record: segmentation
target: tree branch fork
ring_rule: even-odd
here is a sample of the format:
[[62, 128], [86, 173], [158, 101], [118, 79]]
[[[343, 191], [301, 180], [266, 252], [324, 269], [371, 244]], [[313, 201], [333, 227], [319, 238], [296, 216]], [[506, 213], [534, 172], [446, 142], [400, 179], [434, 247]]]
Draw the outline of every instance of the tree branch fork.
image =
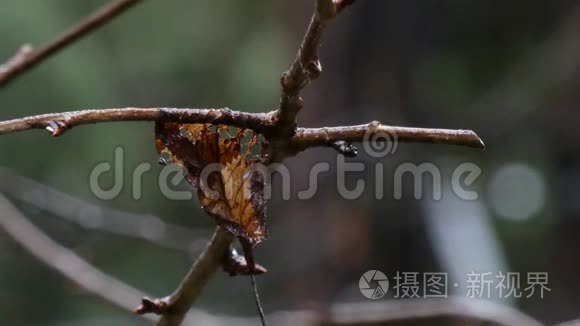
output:
[[[273, 111], [265, 113], [249, 113], [231, 110], [227, 108], [219, 109], [135, 108], [121, 108], [119, 109], [103, 109], [74, 111], [62, 113], [39, 115], [0, 122], [0, 135], [34, 129], [45, 129], [54, 137], [60, 136], [72, 128], [83, 125], [109, 122], [130, 121], [169, 121], [183, 123], [206, 123], [220, 125], [226, 125], [253, 130], [268, 137], [274, 137], [279, 129], [275, 118], [280, 111]], [[476, 133], [470, 130], [461, 130], [401, 127], [384, 125], [374, 121], [370, 123], [360, 125], [316, 128], [294, 128], [292, 134], [288, 139], [290, 146], [294, 153], [313, 147], [327, 146], [332, 148], [336, 142], [361, 142], [382, 134], [386, 136], [379, 139], [384, 141], [395, 140], [402, 142], [419, 143], [436, 143], [466, 146], [476, 148], [484, 148], [483, 142]]]
[[[54, 137], [61, 136], [72, 128], [83, 125], [119, 121], [169, 121], [187, 124], [206, 123], [217, 125], [226, 125], [253, 130], [265, 136], [271, 143], [272, 161], [276, 162], [310, 148], [317, 147], [333, 148], [343, 155], [355, 156], [357, 152], [351, 143], [368, 141], [431, 143], [458, 145], [484, 149], [484, 143], [472, 130], [459, 130], [403, 127], [384, 125], [376, 121], [361, 125], [315, 128], [298, 128], [296, 117], [305, 104], [299, 94], [312, 81], [318, 78], [322, 71], [318, 53], [324, 31], [331, 21], [355, 0], [315, 0], [315, 9], [308, 28], [292, 65], [281, 77], [281, 96], [278, 110], [262, 113], [249, 113], [231, 110], [227, 108], [212, 109], [174, 108], [131, 108], [84, 110], [40, 115], [0, 122], [0, 135], [34, 129], [45, 129]], [[194, 263], [178, 288], [170, 296], [160, 299], [143, 299], [141, 306], [137, 309], [138, 313], [156, 313], [162, 316], [156, 325], [171, 326], [180, 325], [189, 309], [198, 297], [213, 273], [222, 265], [231, 275], [244, 274], [243, 262], [234, 260], [234, 266], [228, 253], [233, 236], [218, 227], [207, 247]], [[35, 52], [30, 46], [25, 45], [5, 64], [0, 67], [0, 86], [5, 85], [46, 59], [130, 8], [142, 0], [114, 0], [45, 47]]]

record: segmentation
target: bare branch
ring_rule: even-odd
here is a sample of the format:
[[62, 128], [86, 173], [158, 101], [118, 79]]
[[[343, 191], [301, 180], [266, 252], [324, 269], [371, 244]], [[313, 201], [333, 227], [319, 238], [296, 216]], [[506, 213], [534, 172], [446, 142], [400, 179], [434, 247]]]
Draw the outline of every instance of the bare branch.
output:
[[220, 109], [186, 109], [164, 108], [122, 108], [118, 109], [102, 109], [77, 111], [40, 115], [0, 122], [0, 135], [20, 131], [32, 129], [46, 129], [54, 136], [60, 136], [68, 129], [79, 125], [119, 121], [154, 121], [163, 120], [184, 123], [203, 123], [222, 124], [251, 129], [264, 134], [271, 132], [273, 125], [270, 113], [249, 113], [233, 111], [226, 108]]
[[180, 325], [191, 306], [199, 296], [202, 290], [210, 278], [222, 263], [228, 252], [230, 244], [234, 238], [232, 234], [218, 227], [204, 251], [193, 264], [190, 270], [178, 288], [169, 296], [165, 298], [152, 300], [144, 298], [141, 305], [136, 311], [141, 314], [152, 313], [161, 314], [162, 316], [157, 325], [160, 326], [173, 326]]
[[[365, 302], [335, 303], [318, 310], [308, 310], [278, 311], [267, 315], [267, 319], [274, 325], [311, 325], [338, 326], [355, 325], [359, 326], [374, 325], [429, 324], [487, 324], [513, 326], [538, 326], [542, 324], [532, 317], [509, 306], [481, 299], [470, 299], [460, 296], [450, 296], [445, 299], [407, 299], [387, 300], [379, 302]], [[258, 325], [260, 321], [256, 318], [248, 318], [228, 316], [214, 316], [212, 320], [209, 316], [204, 318], [213, 321], [212, 325], [236, 325], [241, 326]], [[187, 320], [191, 320], [195, 324], [204, 324], [201, 319], [192, 319], [188, 316]], [[191, 317], [203, 316], [201, 312], [196, 311]], [[571, 326], [571, 323], [565, 323], [561, 325]]]
[[469, 324], [490, 323], [495, 325], [524, 326], [538, 326], [542, 324], [537, 320], [511, 307], [484, 300], [470, 299], [458, 296], [451, 296], [445, 299], [425, 299], [415, 300], [411, 299], [393, 300], [376, 303], [372, 302], [333, 304], [321, 314], [311, 311], [277, 312], [267, 317], [276, 324], [285, 325], [323, 325], [327, 326], [366, 325], [373, 325], [430, 324], [438, 324], [441, 318], [447, 320], [444, 324], [448, 324], [452, 321], [456, 321], [460, 324]]
[[[537, 321], [512, 308], [485, 301], [451, 297], [445, 300], [401, 300], [382, 303], [361, 303], [335, 304], [325, 313], [321, 315], [311, 311], [282, 312], [273, 314], [268, 317], [277, 324], [312, 325], [356, 325], [397, 324], [403, 321], [422, 320], [439, 317], [461, 317], [468, 320], [487, 321], [502, 325], [541, 325]], [[145, 294], [101, 272], [70, 250], [59, 245], [26, 219], [4, 196], [0, 195], [0, 225], [10, 236], [15, 241], [41, 262], [63, 275], [82, 288], [111, 304], [125, 310], [131, 311], [133, 303]], [[194, 265], [185, 280], [175, 293], [167, 299], [151, 301], [157, 304], [167, 302], [159, 325], [178, 325], [191, 304], [199, 295], [202, 289], [221, 261], [214, 257], [223, 257], [226, 253], [232, 238], [227, 232], [218, 230], [204, 253]], [[218, 325], [255, 325], [255, 319], [225, 317], [215, 317], [200, 311], [196, 311], [188, 316], [188, 320], [202, 324], [206, 321]], [[149, 321], [153, 321], [153, 316], [145, 316]]]
[[15, 56], [6, 63], [0, 67], [0, 87], [5, 85], [26, 71], [32, 68], [44, 60], [100, 27], [141, 1], [142, 0], [117, 0], [106, 5], [95, 12], [65, 33], [49, 44], [37, 51], [33, 51], [29, 45], [22, 46]]
[[279, 110], [276, 119], [279, 130], [279, 134], [283, 137], [290, 137], [296, 126], [296, 117], [303, 105], [300, 95], [300, 91], [308, 85], [313, 80], [317, 79], [322, 71], [321, 64], [319, 60], [318, 50], [320, 46], [323, 34], [328, 22], [338, 15], [345, 7], [353, 3], [355, 0], [316, 0], [316, 7], [312, 16], [310, 24], [299, 49], [295, 60], [288, 71], [284, 72], [281, 79], [282, 91]]
[[[62, 275], [73, 283], [91, 294], [120, 309], [133, 313], [135, 303], [148, 295], [137, 289], [103, 272], [86, 261], [71, 250], [62, 246], [56, 242], [28, 220], [4, 195], [0, 194], [0, 227], [17, 243], [31, 255], [56, 272]], [[210, 324], [225, 325], [235, 324], [239, 320], [245, 320], [241, 318], [220, 316], [214, 316], [200, 310], [193, 309], [187, 313], [185, 325]], [[153, 324], [157, 318], [152, 315], [142, 316], [149, 324]]]
[[[202, 123], [223, 124], [255, 130], [266, 135], [271, 135], [277, 128], [274, 123], [272, 117], [275, 112], [263, 113], [248, 113], [223, 109], [185, 109], [163, 108], [126, 108], [124, 109], [109, 109], [74, 111], [62, 113], [40, 115], [0, 122], [0, 135], [32, 129], [46, 129], [54, 136], [60, 136], [68, 129], [80, 125], [119, 121], [154, 121], [161, 120], [185, 123]], [[380, 125], [377, 121], [366, 125], [346, 126], [323, 128], [298, 128], [295, 135], [290, 142], [294, 152], [317, 146], [328, 146], [335, 147], [335, 141], [360, 142], [382, 134], [389, 136], [402, 142], [416, 142], [461, 145], [478, 148], [484, 148], [483, 141], [471, 130], [456, 130], [400, 127]]]
[[338, 127], [318, 128], [298, 128], [296, 134], [292, 139], [291, 145], [295, 150], [300, 151], [311, 147], [326, 146], [336, 148], [337, 142], [344, 141], [348, 143], [352, 142], [373, 141], [380, 141], [391, 142], [395, 144], [398, 142], [433, 143], [459, 145], [483, 149], [486, 147], [483, 142], [476, 133], [470, 130], [457, 130], [422, 128], [400, 127], [382, 125], [376, 121], [368, 124], [362, 125]]
[[[50, 114], [0, 122], [0, 134], [32, 129], [46, 129], [54, 136], [62, 135], [66, 130], [79, 125], [115, 121], [172, 121], [182, 123], [205, 123], [229, 125], [253, 130], [266, 136], [272, 143], [272, 160], [276, 161], [310, 147], [329, 146], [346, 155], [355, 155], [356, 151], [350, 143], [367, 140], [413, 142], [444, 143], [483, 148], [483, 143], [474, 132], [462, 130], [431, 129], [384, 126], [377, 122], [364, 125], [327, 128], [297, 128], [296, 117], [303, 105], [300, 93], [310, 82], [318, 77], [322, 71], [318, 51], [325, 28], [344, 8], [353, 3], [353, 0], [316, 0], [316, 7], [307, 31], [294, 62], [281, 78], [282, 91], [279, 110], [273, 112], [257, 114], [237, 112], [226, 109], [195, 109], [135, 108], [79, 111], [59, 114]], [[136, 311], [141, 314], [154, 313], [161, 315], [158, 326], [173, 326], [181, 324], [191, 306], [199, 296], [209, 279], [226, 258], [233, 235], [218, 227], [203, 253], [199, 256], [178, 288], [168, 297], [157, 299], [142, 298], [142, 304]], [[63, 39], [32, 55], [26, 47], [11, 60], [4, 71], [0, 71], [0, 85], [11, 79], [130, 6], [138, 1], [119, 0], [90, 18], [88, 23], [64, 35]], [[341, 320], [330, 320], [340, 325]]]
[[575, 319], [573, 320], [565, 321], [561, 323], [556, 324], [553, 326], [575, 326], [580, 325], [580, 319]]
[[[30, 222], [26, 218], [13, 204], [0, 194], [0, 225], [14, 241], [20, 245], [29, 253], [41, 262], [62, 275], [80, 287], [111, 304], [127, 311], [132, 311], [134, 302], [144, 295], [142, 292], [102, 272], [88, 263], [72, 251], [61, 246]], [[150, 322], [155, 319], [146, 317]]]
[[10, 58], [2, 65], [0, 65], [0, 84], [3, 77], [15, 70], [15, 68], [24, 64], [34, 53], [32, 46], [29, 44], [24, 44], [18, 49], [14, 55]]
[[178, 225], [167, 223], [158, 217], [151, 215], [145, 215], [125, 212], [101, 206], [84, 201], [28, 178], [16, 174], [8, 168], [0, 167], [0, 191], [19, 201], [44, 210], [58, 217], [79, 225], [87, 229], [102, 231], [147, 241], [168, 249], [183, 251], [190, 255], [196, 255], [202, 250], [205, 243], [208, 239], [207, 234], [208, 229], [193, 229]]

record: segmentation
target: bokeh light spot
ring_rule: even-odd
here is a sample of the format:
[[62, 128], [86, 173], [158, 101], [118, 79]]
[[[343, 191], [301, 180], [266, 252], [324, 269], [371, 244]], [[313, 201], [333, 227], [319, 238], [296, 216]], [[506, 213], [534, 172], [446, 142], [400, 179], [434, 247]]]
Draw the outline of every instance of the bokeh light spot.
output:
[[490, 204], [495, 213], [506, 219], [520, 221], [524, 221], [531, 218], [544, 206], [546, 194], [544, 178], [537, 170], [525, 164], [519, 163], [513, 163], [502, 166], [492, 175], [488, 190], [488, 197], [490, 200]]

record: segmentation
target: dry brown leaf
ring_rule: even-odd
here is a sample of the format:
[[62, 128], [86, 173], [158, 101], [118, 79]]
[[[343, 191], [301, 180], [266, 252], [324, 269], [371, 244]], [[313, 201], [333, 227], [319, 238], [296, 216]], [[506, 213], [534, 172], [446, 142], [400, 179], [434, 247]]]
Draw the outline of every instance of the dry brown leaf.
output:
[[[265, 164], [268, 156], [264, 154], [266, 142], [259, 139], [259, 135], [249, 130], [223, 126], [213, 126], [209, 124], [182, 124], [170, 122], [157, 122], [156, 127], [156, 143], [158, 152], [166, 156], [168, 160], [185, 168], [187, 180], [198, 189], [198, 196], [204, 210], [222, 227], [246, 242], [245, 247], [251, 247], [267, 237], [265, 224], [266, 202], [264, 194], [264, 174], [252, 169], [253, 164], [260, 163]], [[255, 156], [256, 148], [262, 148]]]

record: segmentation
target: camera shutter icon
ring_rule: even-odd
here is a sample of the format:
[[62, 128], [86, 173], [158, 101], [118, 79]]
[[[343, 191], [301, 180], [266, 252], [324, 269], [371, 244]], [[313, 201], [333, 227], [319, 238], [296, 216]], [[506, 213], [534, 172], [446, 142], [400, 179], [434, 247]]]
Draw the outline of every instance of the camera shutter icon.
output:
[[359, 281], [359, 288], [361, 292], [366, 298], [374, 300], [384, 297], [389, 287], [389, 282], [387, 276], [383, 272], [376, 270], [369, 270], [362, 275]]

